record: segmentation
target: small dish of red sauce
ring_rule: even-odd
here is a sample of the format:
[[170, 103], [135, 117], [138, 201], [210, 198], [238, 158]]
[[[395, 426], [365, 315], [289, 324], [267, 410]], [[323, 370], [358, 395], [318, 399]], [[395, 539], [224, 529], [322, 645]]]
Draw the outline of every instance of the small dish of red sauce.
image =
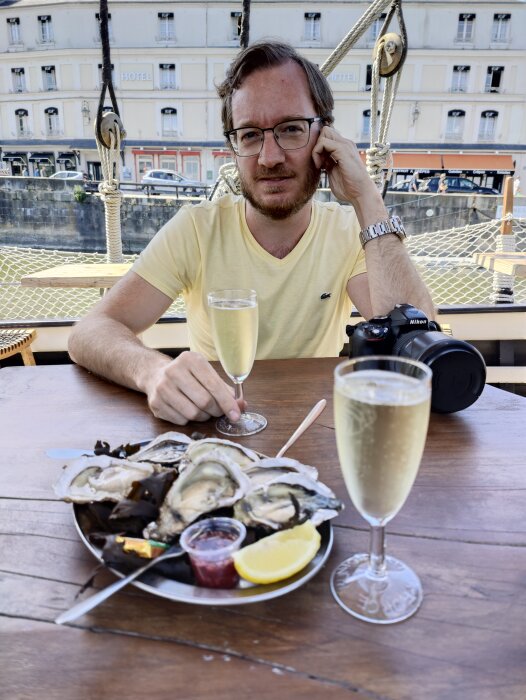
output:
[[189, 526], [182, 534], [180, 540], [181, 547], [188, 553], [197, 584], [204, 587], [229, 589], [235, 587], [240, 579], [235, 569], [232, 557], [233, 553], [239, 549], [246, 536], [246, 528], [242, 523], [232, 518], [216, 517], [199, 521]]

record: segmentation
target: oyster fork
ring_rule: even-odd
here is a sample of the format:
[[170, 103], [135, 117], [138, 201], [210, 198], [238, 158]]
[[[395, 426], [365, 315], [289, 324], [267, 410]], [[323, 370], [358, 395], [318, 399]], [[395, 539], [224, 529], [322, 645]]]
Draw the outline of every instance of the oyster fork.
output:
[[106, 600], [112, 595], [123, 588], [155, 565], [166, 560], [179, 557], [185, 553], [178, 543], [171, 546], [166, 552], [151, 560], [143, 566], [135, 570], [128, 575], [114, 582], [97, 593], [75, 605], [71, 608], [58, 616], [55, 620], [55, 624], [61, 624], [72, 621], [76, 619], [94, 608]]

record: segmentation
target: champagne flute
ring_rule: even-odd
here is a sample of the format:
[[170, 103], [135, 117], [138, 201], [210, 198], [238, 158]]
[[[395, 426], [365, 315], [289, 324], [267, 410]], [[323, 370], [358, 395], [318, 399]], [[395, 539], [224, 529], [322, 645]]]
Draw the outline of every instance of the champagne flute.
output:
[[430, 411], [432, 371], [421, 362], [399, 357], [370, 356], [357, 358], [339, 364], [335, 370], [334, 397], [336, 437], [340, 464], [347, 489], [354, 506], [370, 526], [370, 552], [353, 555], [338, 566], [331, 576], [331, 590], [338, 603], [350, 614], [365, 621], [382, 624], [399, 622], [413, 615], [421, 604], [423, 595], [420, 580], [411, 568], [393, 557], [384, 554], [384, 526], [397, 514], [409, 494], [417, 474], [426, 439]]
[[[216, 290], [208, 293], [208, 304], [213, 338], [221, 365], [234, 384], [236, 401], [243, 398], [242, 384], [251, 371], [256, 353], [258, 332], [258, 311], [257, 296], [255, 290], [239, 289]], [[256, 433], [266, 428], [267, 420], [262, 415], [252, 412], [243, 412], [238, 422], [231, 422], [225, 415], [218, 419], [216, 427], [220, 433], [230, 436], [244, 436]]]

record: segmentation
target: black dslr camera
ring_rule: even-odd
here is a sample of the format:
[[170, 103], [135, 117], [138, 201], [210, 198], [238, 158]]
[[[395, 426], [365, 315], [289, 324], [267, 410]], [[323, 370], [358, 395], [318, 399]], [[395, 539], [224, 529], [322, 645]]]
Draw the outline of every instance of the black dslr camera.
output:
[[468, 343], [441, 332], [440, 325], [433, 321], [429, 321], [422, 311], [408, 304], [398, 304], [388, 315], [375, 317], [370, 320], [345, 327], [349, 337], [351, 357], [374, 355], [391, 355], [405, 357], [420, 361], [429, 366], [433, 371], [431, 407], [433, 411], [440, 413], [452, 413], [466, 408], [476, 401], [484, 388], [486, 377], [486, 369], [483, 357], [478, 350]]

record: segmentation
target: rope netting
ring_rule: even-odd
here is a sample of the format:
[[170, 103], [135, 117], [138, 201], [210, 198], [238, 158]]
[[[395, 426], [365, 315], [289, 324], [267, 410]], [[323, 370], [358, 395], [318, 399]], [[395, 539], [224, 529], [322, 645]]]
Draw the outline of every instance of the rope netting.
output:
[[[526, 252], [526, 218], [513, 218], [513, 235], [500, 235], [502, 220], [490, 220], [482, 223], [428, 233], [416, 234], [407, 238], [407, 247], [413, 260], [431, 292], [435, 305], [483, 305], [492, 303], [497, 289], [504, 287], [513, 287], [515, 303], [526, 303], [526, 280], [491, 272], [478, 266], [473, 258], [474, 254], [513, 250]], [[0, 320], [25, 321], [44, 319], [76, 319], [82, 317], [100, 297], [99, 289], [57, 288], [30, 288], [19, 285], [21, 277], [56, 265], [72, 263], [98, 263], [107, 261], [106, 255], [101, 253], [79, 253], [15, 247], [0, 246]], [[184, 318], [186, 314], [183, 299], [178, 297], [164, 316]], [[124, 261], [132, 261], [138, 256], [125, 254]]]
[[[0, 246], [0, 320], [11, 321], [26, 321], [48, 319], [79, 319], [100, 299], [100, 289], [58, 288], [33, 288], [20, 286], [21, 277], [58, 265], [78, 263], [107, 263], [107, 255], [103, 253], [83, 253], [4, 246]], [[185, 309], [182, 297], [178, 297], [164, 315], [168, 317], [185, 317]], [[123, 255], [123, 262], [131, 262], [136, 259], [137, 255]]]

